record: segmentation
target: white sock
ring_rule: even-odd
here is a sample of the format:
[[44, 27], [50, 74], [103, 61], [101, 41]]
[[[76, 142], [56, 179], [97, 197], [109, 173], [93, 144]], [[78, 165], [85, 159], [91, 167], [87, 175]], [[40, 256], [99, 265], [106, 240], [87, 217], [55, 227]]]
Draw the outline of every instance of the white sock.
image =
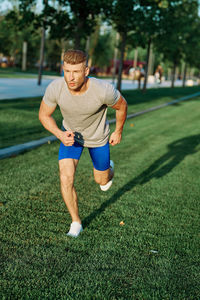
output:
[[75, 221], [71, 223], [70, 229], [68, 233], [67, 232], [67, 236], [75, 237], [79, 237], [78, 236], [83, 230], [83, 228], [81, 224]]
[[100, 187], [102, 191], [106, 191], [110, 188], [112, 184], [112, 180], [111, 180], [105, 185], [100, 185]]
[[[113, 178], [105, 185], [100, 185], [101, 190], [103, 191], [107, 191], [111, 186], [113, 182]], [[110, 162], [110, 169], [114, 171], [114, 163], [111, 159]]]

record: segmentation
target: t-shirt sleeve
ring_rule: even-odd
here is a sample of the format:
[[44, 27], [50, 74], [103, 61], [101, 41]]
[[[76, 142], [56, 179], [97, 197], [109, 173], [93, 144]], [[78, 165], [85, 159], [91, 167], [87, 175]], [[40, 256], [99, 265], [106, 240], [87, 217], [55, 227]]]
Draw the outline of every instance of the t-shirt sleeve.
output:
[[104, 103], [105, 104], [110, 107], [116, 104], [119, 99], [121, 94], [120, 93], [112, 84], [107, 84]]
[[55, 92], [55, 88], [53, 84], [51, 82], [46, 89], [45, 93], [43, 97], [43, 100], [47, 105], [52, 107], [57, 105], [56, 97]]

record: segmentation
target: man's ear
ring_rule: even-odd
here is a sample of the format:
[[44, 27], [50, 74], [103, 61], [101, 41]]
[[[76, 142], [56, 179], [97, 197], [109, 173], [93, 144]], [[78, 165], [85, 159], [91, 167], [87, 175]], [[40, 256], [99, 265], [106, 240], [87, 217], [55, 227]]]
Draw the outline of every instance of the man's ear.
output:
[[88, 76], [90, 71], [90, 68], [87, 66], [85, 70], [85, 76]]

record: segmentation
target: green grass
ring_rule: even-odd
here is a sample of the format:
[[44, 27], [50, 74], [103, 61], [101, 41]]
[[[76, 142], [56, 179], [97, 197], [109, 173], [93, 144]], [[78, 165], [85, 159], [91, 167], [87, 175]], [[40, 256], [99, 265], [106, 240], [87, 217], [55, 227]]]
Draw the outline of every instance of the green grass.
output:
[[[41, 138], [50, 135], [47, 131], [43, 128], [38, 119], [38, 113], [41, 97], [36, 97], [38, 98], [34, 98], [11, 100], [0, 101], [0, 134], [1, 138], [0, 143], [0, 148], [3, 148]], [[186, 95], [194, 93], [199, 91], [199, 87], [189, 87], [185, 88], [176, 88], [172, 89], [168, 88], [156, 89], [151, 89], [147, 90], [146, 94], [142, 94], [141, 91], [136, 90], [128, 91], [124, 91], [123, 94], [128, 102], [128, 114], [132, 113], [137, 112], [150, 107], [161, 104]], [[60, 127], [62, 118], [58, 108], [54, 115]], [[108, 109], [108, 118], [110, 119], [115, 118], [115, 111], [112, 109]]]
[[[0, 172], [1, 225], [0, 232], [0, 299], [134, 299], [156, 300], [165, 299], [187, 300], [200, 298], [199, 219], [199, 185], [200, 135], [199, 98], [188, 101], [152, 112], [126, 122], [122, 143], [111, 148], [111, 155], [116, 167], [114, 184], [107, 193], [103, 193], [93, 181], [92, 166], [87, 150], [84, 151], [78, 167], [75, 184], [79, 198], [80, 212], [85, 229], [78, 239], [74, 239], [64, 236], [70, 225], [70, 218], [60, 195], [57, 160], [58, 142], [44, 146], [19, 156], [1, 161]], [[121, 220], [126, 225], [120, 226]]]
[[[0, 148], [3, 148], [17, 144], [24, 143], [29, 141], [34, 140], [47, 136], [52, 135], [46, 131], [39, 121], [38, 118], [38, 113], [40, 104], [42, 97], [36, 97], [38, 98], [33, 98], [14, 100], [6, 100], [0, 101], [0, 136], [1, 134]], [[59, 126], [61, 126], [62, 118], [59, 109], [55, 109], [54, 116], [57, 121]]]
[[[8, 68], [0, 68], [0, 78], [36, 78], [38, 75], [38, 69], [30, 69], [26, 71], [23, 71], [19, 68], [10, 67]], [[49, 71], [45, 71], [44, 69], [43, 74], [44, 75], [54, 75], [58, 76], [61, 75], [57, 72]]]
[[36, 75], [30, 74], [26, 72], [18, 72], [18, 70], [12, 69], [13, 70], [8, 69], [4, 69], [0, 68], [0, 78], [36, 78]]

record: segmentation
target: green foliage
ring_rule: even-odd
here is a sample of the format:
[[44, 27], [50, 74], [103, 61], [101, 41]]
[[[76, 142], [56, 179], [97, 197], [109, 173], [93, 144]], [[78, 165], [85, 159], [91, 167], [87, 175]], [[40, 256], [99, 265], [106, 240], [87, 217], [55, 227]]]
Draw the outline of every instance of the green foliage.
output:
[[[182, 1], [152, 0], [146, 1], [140, 0], [67, 0], [43, 1], [43, 5], [41, 11], [36, 11], [36, 0], [18, 0], [19, 8], [15, 7], [6, 17], [1, 16], [0, 29], [0, 51], [7, 55], [13, 55], [19, 64], [21, 60], [21, 51], [23, 39], [28, 41], [28, 61], [32, 63], [38, 59], [39, 51], [36, 51], [40, 38], [39, 30], [43, 25], [48, 33], [47, 40], [55, 40], [52, 42], [48, 42], [46, 56], [46, 61], [54, 59], [54, 65], [60, 60], [59, 56], [63, 48], [77, 48], [86, 49], [86, 42], [93, 34], [98, 23], [102, 19], [113, 26], [114, 30], [120, 33], [119, 47], [121, 52], [121, 62], [124, 56], [126, 46], [134, 48], [138, 47], [147, 48], [147, 44], [151, 41], [158, 53], [162, 54], [165, 60], [177, 65], [184, 59], [192, 66], [199, 67], [199, 55], [200, 51], [199, 38], [199, 29], [198, 0]], [[112, 40], [109, 46], [107, 36], [99, 38], [98, 45], [95, 46], [95, 53], [91, 42], [91, 47], [89, 50], [97, 63], [99, 61], [107, 63], [113, 49]], [[102, 49], [103, 41], [106, 46], [102, 53]], [[53, 56], [53, 50], [60, 52]], [[97, 59], [100, 53], [103, 58]]]
[[200, 42], [199, 38], [200, 34], [200, 18], [198, 17], [199, 18], [195, 18], [188, 24], [187, 25], [188, 27], [186, 33], [185, 31], [184, 40], [185, 41], [184, 48], [184, 61], [192, 67], [197, 67], [199, 70], [200, 64]]
[[27, 24], [24, 28], [21, 22], [21, 17], [17, 11], [11, 11], [5, 16], [1, 16], [0, 29], [0, 51], [5, 55], [13, 57], [15, 65], [21, 66], [22, 49], [23, 41], [26, 41], [28, 44], [28, 53], [27, 58], [29, 67], [34, 64], [38, 56], [38, 51], [35, 50], [38, 49], [38, 43], [40, 39], [38, 35], [38, 32], [34, 30], [33, 24]]
[[[198, 18], [199, 20], [198, 13], [198, 1], [194, 0], [189, 1], [173, 1], [169, 2], [168, 8], [161, 10], [160, 23], [160, 32], [156, 39], [155, 44], [158, 50], [164, 54], [164, 58], [171, 61], [177, 65], [181, 60], [184, 56], [188, 46], [187, 39], [191, 38], [194, 34], [194, 31], [192, 29], [192, 25]], [[190, 47], [190, 51], [192, 54], [192, 47]]]
[[11, 47], [13, 47], [13, 41], [11, 37], [12, 31], [8, 23], [2, 15], [0, 18], [0, 52], [3, 53], [5, 54], [3, 55], [8, 55], [12, 54], [10, 52]]
[[113, 37], [110, 32], [108, 32], [103, 35], [99, 35], [98, 40], [98, 41], [95, 48], [94, 47], [93, 60], [93, 65], [96, 65], [101, 67], [107, 67], [110, 63], [110, 62], [113, 57], [113, 48], [114, 40], [112, 44]]
[[[61, 38], [69, 39], [73, 40], [75, 48], [81, 48], [85, 47], [85, 43], [87, 39], [93, 32], [97, 21], [96, 16], [100, 14], [104, 9], [108, 8], [109, 1], [91, 0], [71, 0], [67, 1], [59, 0], [58, 2], [59, 6], [59, 10], [55, 13], [51, 23], [51, 28], [50, 33], [52, 38]], [[83, 44], [81, 43], [82, 39], [84, 42]]]
[[136, 20], [134, 17], [134, 6], [137, 5], [137, 1], [131, 0], [119, 0], [113, 2], [112, 15], [111, 17], [113, 22], [114, 27], [118, 33], [119, 32], [121, 34], [127, 33], [131, 30], [133, 29], [134, 23]]
[[48, 70], [49, 69], [53, 71], [57, 71], [59, 75], [60, 71], [61, 55], [61, 42], [60, 44], [59, 40], [55, 40], [47, 39], [46, 42], [46, 48], [45, 55], [48, 66]]

